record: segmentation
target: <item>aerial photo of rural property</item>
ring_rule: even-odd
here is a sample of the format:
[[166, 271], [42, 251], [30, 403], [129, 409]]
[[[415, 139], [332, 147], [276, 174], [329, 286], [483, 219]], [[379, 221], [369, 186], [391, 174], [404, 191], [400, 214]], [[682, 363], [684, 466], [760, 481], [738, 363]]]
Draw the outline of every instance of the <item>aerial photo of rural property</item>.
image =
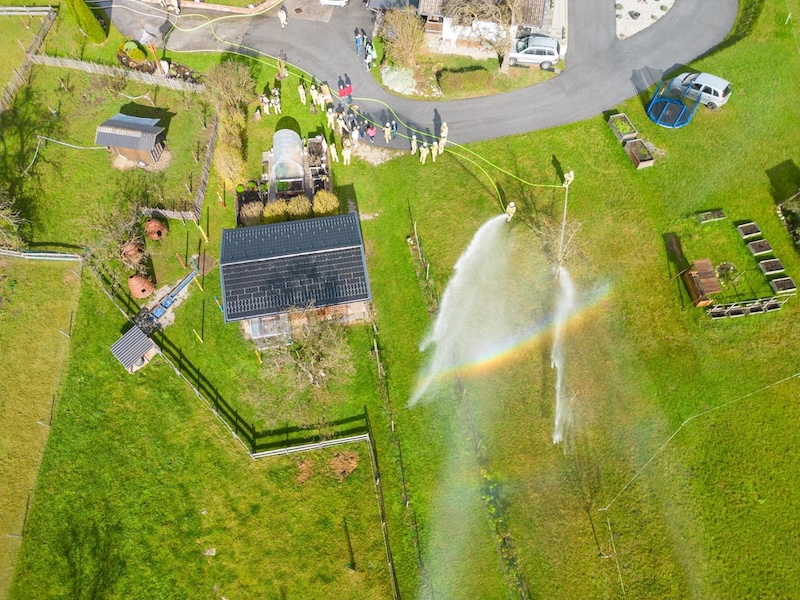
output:
[[229, 600], [683, 600], [800, 599], [800, 109], [800, 0], [16, 0], [0, 3], [0, 600], [204, 599]]

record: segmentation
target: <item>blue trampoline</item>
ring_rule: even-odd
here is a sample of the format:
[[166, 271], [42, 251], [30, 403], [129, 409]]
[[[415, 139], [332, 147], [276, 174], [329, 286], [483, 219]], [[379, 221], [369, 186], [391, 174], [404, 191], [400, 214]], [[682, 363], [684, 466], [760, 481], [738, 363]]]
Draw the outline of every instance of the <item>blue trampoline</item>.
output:
[[685, 126], [691, 121], [699, 106], [699, 98], [693, 101], [685, 96], [688, 88], [683, 90], [679, 87], [672, 88], [672, 79], [668, 82], [660, 82], [652, 99], [647, 108], [647, 114], [651, 120], [662, 127], [671, 128], [679, 128]]

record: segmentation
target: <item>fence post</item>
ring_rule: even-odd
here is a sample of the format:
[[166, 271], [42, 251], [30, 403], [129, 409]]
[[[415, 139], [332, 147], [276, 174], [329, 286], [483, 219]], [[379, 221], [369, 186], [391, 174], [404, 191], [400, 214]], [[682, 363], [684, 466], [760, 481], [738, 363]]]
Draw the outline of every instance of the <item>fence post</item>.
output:
[[256, 424], [252, 423], [250, 424], [251, 442], [252, 442], [251, 447], [252, 452], [255, 453], [257, 444], [256, 439], [256, 430], [255, 425]]

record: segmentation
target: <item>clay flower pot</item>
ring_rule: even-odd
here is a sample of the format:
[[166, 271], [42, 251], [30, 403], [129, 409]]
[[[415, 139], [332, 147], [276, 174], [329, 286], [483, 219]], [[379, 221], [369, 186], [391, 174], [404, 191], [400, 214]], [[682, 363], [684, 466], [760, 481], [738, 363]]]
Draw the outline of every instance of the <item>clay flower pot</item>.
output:
[[152, 294], [154, 290], [154, 284], [144, 276], [136, 274], [134, 274], [128, 277], [128, 284], [130, 291], [134, 298], [141, 299], [146, 298]]

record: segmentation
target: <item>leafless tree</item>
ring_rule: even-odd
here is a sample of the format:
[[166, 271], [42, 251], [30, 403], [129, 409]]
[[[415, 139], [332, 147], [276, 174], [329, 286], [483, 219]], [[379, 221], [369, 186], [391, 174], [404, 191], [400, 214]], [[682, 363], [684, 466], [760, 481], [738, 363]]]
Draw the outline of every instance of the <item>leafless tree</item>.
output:
[[223, 111], [232, 112], [240, 111], [252, 98], [255, 92], [255, 83], [248, 67], [241, 63], [233, 61], [227, 61], [210, 68], [206, 74], [204, 81], [211, 94], [219, 103]]
[[384, 49], [388, 58], [394, 63], [403, 67], [413, 67], [416, 61], [416, 55], [424, 41], [424, 32], [422, 23], [418, 14], [414, 9], [409, 7], [402, 9], [387, 10], [380, 28], [380, 35], [385, 43]]
[[563, 228], [563, 242], [562, 238], [562, 223], [544, 217], [534, 230], [541, 241], [545, 251], [551, 260], [556, 264], [560, 266], [568, 262], [571, 258], [583, 256], [583, 249], [576, 239], [581, 229], [581, 224], [577, 222], [567, 221]]
[[482, 43], [492, 49], [498, 56], [501, 62], [501, 72], [508, 72], [508, 57], [516, 28], [520, 21], [523, 11], [525, 0], [446, 0], [444, 6], [445, 15], [451, 18], [456, 25], [471, 27], [475, 21], [493, 23], [500, 26], [499, 30], [476, 27], [474, 31]]
[[0, 247], [15, 249], [22, 247], [24, 243], [20, 234], [19, 229], [24, 222], [20, 215], [19, 211], [14, 208], [14, 199], [4, 190], [0, 190]]
[[[118, 206], [98, 217], [95, 213], [84, 215], [82, 230], [93, 231], [94, 235], [83, 243], [87, 249], [86, 258], [90, 265], [99, 268], [118, 286], [121, 282], [120, 272], [122, 263], [142, 274], [146, 274], [146, 263], [145, 238], [138, 204], [134, 202], [125, 208]], [[135, 259], [127, 255], [127, 250], [134, 247], [143, 249]]]

